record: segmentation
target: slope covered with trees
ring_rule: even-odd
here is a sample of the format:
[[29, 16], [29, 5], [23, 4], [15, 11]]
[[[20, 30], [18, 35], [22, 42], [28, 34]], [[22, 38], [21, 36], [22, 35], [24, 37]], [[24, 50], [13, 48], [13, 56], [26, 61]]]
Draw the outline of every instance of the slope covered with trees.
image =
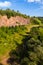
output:
[[9, 18], [12, 16], [21, 16], [25, 18], [29, 18], [30, 17], [25, 14], [21, 14], [18, 10], [17, 12], [13, 10], [9, 9], [4, 10], [0, 9], [0, 15], [4, 16], [2, 15], [7, 15], [8, 19]]
[[43, 27], [33, 27], [30, 32], [31, 33], [27, 33], [29, 34], [23, 37], [26, 37], [21, 41], [23, 41], [22, 44], [17, 46], [16, 50], [11, 50], [10, 54], [9, 52], [10, 57], [7, 61], [9, 64], [14, 65], [43, 65], [43, 32], [42, 34]]
[[[4, 26], [1, 26], [0, 29], [0, 65], [43, 65], [43, 25], [42, 21], [43, 23], [43, 18], [40, 19], [39, 17], [30, 17], [26, 15], [19, 13], [19, 11], [15, 12], [16, 11], [8, 9], [6, 10], [0, 10], [0, 19], [2, 14], [2, 16], [7, 15], [8, 18], [11, 19], [9, 18], [16, 16], [14, 17], [19, 16], [21, 17], [22, 15], [22, 18], [26, 18], [25, 19], [29, 18], [30, 19], [30, 23], [29, 23], [25, 25], [11, 26], [6, 26], [8, 27]], [[1, 20], [0, 23], [2, 22]], [[25, 20], [24, 21], [25, 23]]]

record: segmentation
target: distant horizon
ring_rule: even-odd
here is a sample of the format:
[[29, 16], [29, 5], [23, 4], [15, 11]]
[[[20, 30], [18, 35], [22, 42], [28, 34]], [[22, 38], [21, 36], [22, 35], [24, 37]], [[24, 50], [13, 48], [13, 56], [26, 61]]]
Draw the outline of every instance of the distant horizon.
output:
[[7, 9], [8, 8], [15, 11], [19, 10], [20, 13], [28, 15], [31, 17], [32, 16], [39, 17], [43, 17], [43, 0], [0, 0], [0, 9]]

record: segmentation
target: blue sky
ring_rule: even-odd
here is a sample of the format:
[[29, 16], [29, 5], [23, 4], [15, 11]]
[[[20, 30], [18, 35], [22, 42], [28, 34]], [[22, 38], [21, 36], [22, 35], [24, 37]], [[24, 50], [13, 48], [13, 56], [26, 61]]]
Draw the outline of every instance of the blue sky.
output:
[[12, 9], [16, 11], [19, 10], [19, 12], [24, 13], [22, 14], [26, 14], [32, 16], [43, 16], [43, 0], [0, 0], [0, 9], [4, 9], [8, 8]]

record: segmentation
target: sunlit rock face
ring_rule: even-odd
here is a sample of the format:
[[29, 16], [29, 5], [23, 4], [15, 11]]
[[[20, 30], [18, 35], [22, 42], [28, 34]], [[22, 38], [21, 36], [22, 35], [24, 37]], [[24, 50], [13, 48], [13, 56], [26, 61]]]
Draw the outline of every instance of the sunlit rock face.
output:
[[25, 19], [25, 18], [18, 16], [14, 17], [10, 17], [9, 20], [5, 14], [5, 16], [1, 16], [0, 14], [0, 27], [3, 26], [9, 26], [7, 27], [11, 26], [15, 26], [13, 27], [20, 25], [25, 25], [29, 23], [29, 19]]

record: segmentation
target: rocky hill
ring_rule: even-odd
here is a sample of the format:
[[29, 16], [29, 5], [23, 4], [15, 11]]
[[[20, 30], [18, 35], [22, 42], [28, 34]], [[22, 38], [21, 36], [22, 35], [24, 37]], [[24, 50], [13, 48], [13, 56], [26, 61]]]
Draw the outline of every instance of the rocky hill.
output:
[[16, 17], [11, 16], [8, 20], [8, 18], [5, 14], [4, 16], [0, 15], [0, 27], [3, 26], [9, 26], [7, 27], [12, 26], [24, 25], [28, 24], [30, 20], [28, 19], [30, 18], [24, 18], [21, 16], [14, 16]]

